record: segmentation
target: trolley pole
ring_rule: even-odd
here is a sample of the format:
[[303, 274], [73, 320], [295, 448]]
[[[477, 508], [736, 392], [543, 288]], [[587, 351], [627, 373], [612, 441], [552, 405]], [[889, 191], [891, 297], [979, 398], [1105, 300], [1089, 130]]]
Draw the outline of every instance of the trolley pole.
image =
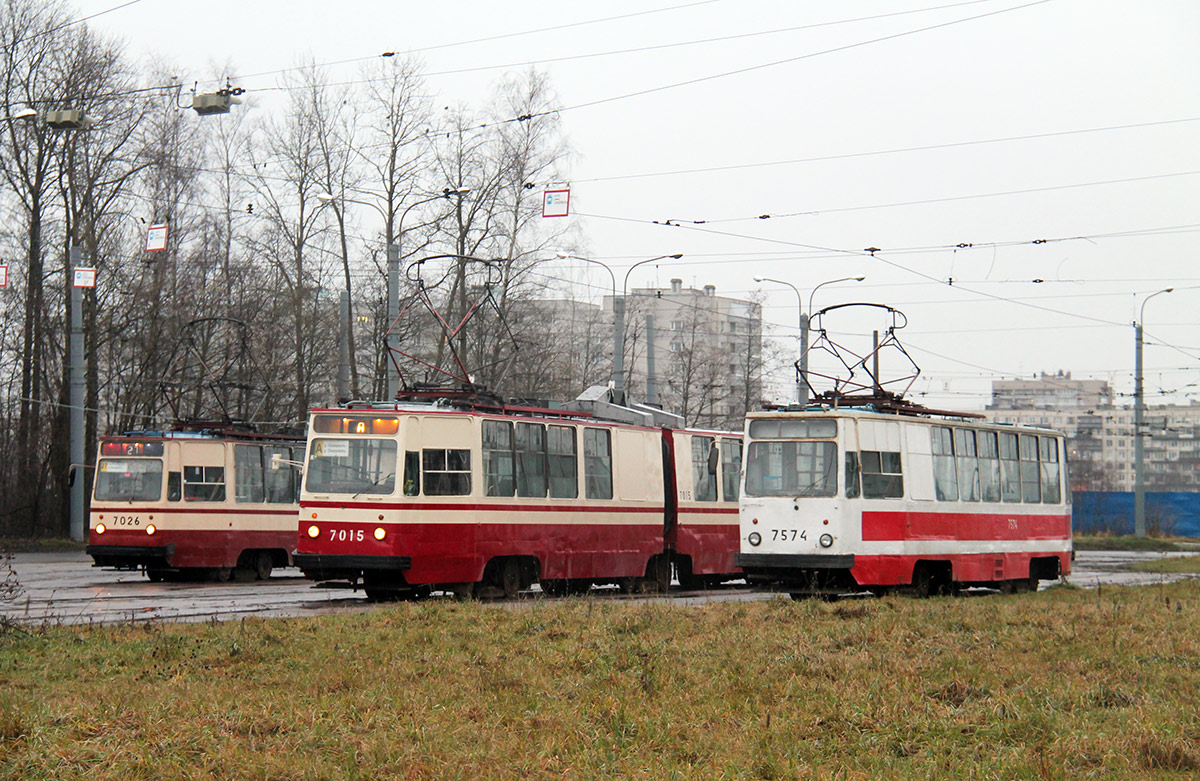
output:
[[71, 284], [71, 325], [69, 343], [69, 469], [70, 538], [75, 541], [84, 541], [84, 510], [86, 474], [84, 447], [84, 401], [85, 375], [82, 306], [82, 289], [74, 284], [73, 271], [82, 265], [82, 249], [72, 244], [69, 249], [69, 265], [68, 278]]

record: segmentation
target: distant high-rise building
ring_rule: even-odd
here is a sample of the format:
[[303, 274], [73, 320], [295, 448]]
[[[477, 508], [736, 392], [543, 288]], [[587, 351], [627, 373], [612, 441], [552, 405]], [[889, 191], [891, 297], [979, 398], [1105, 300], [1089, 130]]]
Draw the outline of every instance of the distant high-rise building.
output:
[[[626, 389], [639, 401], [656, 403], [666, 410], [683, 416], [689, 425], [741, 429], [746, 411], [760, 407], [762, 390], [762, 315], [759, 303], [717, 295], [713, 284], [699, 289], [684, 287], [681, 279], [672, 279], [670, 288], [635, 288], [626, 295], [625, 348]], [[652, 318], [653, 339], [647, 340], [647, 315]], [[612, 313], [612, 297], [605, 297], [605, 311]]]

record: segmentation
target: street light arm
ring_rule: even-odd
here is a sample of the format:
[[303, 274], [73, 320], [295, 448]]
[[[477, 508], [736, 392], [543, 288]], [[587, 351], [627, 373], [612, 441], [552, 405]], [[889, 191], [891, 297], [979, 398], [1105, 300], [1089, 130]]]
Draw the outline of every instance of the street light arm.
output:
[[1173, 292], [1174, 288], [1169, 288], [1163, 289], [1151, 294], [1144, 299], [1140, 309], [1138, 323], [1144, 323], [1144, 313], [1146, 304], [1153, 298], [1159, 295]]
[[[622, 286], [622, 297], [626, 294], [629, 276], [632, 271], [639, 266], [644, 264], [666, 259], [679, 259], [683, 257], [683, 253], [675, 253], [677, 254], [662, 255], [646, 259], [635, 263], [626, 270]], [[615, 290], [615, 278], [614, 280], [614, 292]]]
[[865, 280], [864, 276], [848, 277], [825, 281], [820, 283], [814, 287], [810, 293], [808, 304], [808, 313], [811, 317], [813, 310], [813, 297], [816, 291], [823, 286], [848, 281], [853, 281], [860, 282]]
[[600, 266], [609, 274], [612, 281], [612, 295], [615, 300], [617, 294], [615, 274], [610, 266], [600, 261], [593, 259], [562, 252], [556, 252], [556, 256], [561, 259], [574, 259]]

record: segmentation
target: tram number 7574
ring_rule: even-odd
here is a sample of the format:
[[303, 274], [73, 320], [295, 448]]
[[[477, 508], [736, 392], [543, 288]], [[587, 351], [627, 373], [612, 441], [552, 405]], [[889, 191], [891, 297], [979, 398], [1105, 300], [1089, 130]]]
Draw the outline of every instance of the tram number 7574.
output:
[[772, 541], [779, 541], [783, 542], [799, 540], [807, 540], [806, 530], [786, 529], [772, 529]]

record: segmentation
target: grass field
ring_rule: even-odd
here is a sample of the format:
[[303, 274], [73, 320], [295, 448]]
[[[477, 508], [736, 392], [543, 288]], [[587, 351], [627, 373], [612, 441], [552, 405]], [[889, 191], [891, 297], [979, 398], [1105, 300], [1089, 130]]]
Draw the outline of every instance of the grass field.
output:
[[1182, 540], [1147, 537], [1140, 538], [1128, 535], [1121, 536], [1101, 535], [1073, 535], [1073, 545], [1076, 550], [1119, 551], [1174, 551], [1183, 549], [1178, 543]]
[[1200, 573], [1200, 555], [1189, 555], [1164, 558], [1150, 561], [1137, 562], [1129, 565], [1127, 569], [1142, 571], [1168, 573]]
[[1200, 582], [1144, 588], [1052, 589], [1028, 595], [914, 599], [899, 597], [835, 603], [779, 600], [689, 607], [586, 600], [505, 606], [471, 603], [396, 604], [367, 614], [195, 625], [12, 629], [0, 632], [0, 777], [11, 778], [699, 778], [898, 777], [1110, 778], [1195, 777], [1200, 765]]

